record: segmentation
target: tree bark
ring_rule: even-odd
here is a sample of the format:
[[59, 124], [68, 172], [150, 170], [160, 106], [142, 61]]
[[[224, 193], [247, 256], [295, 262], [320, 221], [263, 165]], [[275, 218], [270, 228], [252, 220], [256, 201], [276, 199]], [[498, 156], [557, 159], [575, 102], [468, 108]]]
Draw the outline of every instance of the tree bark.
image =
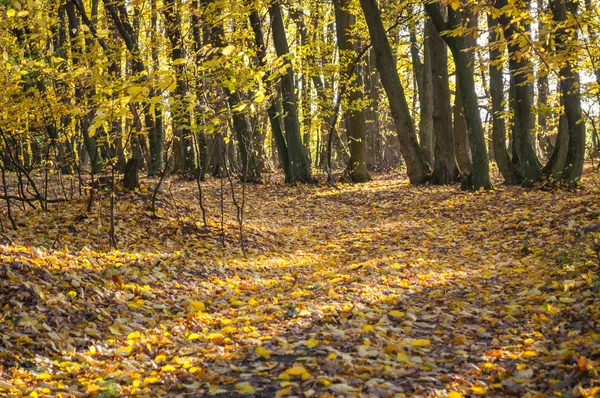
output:
[[444, 185], [452, 183], [455, 179], [455, 173], [456, 167], [454, 138], [452, 126], [452, 114], [450, 100], [447, 47], [429, 19], [425, 22], [425, 33], [430, 46], [432, 84], [433, 98], [433, 112], [432, 116], [435, 139], [435, 147], [434, 145], [435, 157], [434, 168], [432, 178], [432, 183], [438, 185]]
[[504, 93], [503, 68], [501, 55], [499, 47], [500, 34], [497, 21], [488, 14], [489, 40], [489, 52], [490, 64], [489, 68], [490, 82], [490, 90], [492, 109], [492, 141], [494, 157], [499, 170], [504, 179], [506, 184], [513, 185], [518, 183], [518, 179], [515, 173], [506, 145], [506, 130], [505, 121], [503, 116], [504, 110]]
[[376, 66], [380, 74], [380, 78], [389, 100], [392, 117], [394, 121], [400, 145], [400, 150], [406, 164], [408, 177], [412, 184], [421, 184], [426, 182], [429, 178], [431, 171], [426, 159], [419, 146], [413, 122], [405, 96], [403, 87], [400, 82], [396, 68], [396, 63], [383, 24], [376, 0], [360, 0], [361, 6], [365, 15], [376, 59]]
[[[460, 81], [456, 78], [456, 90], [454, 98], [453, 119], [453, 130], [457, 162], [460, 172], [466, 174], [470, 173], [472, 166], [468, 130], [462, 98]], [[472, 73], [474, 73], [474, 55], [472, 49], [476, 44], [472, 33], [464, 37], [465, 46], [465, 50], [469, 60], [469, 67]], [[468, 29], [473, 29], [477, 27], [478, 15], [469, 13], [465, 11], [465, 16], [468, 20], [466, 23]]]
[[[461, 96], [468, 129], [473, 168], [471, 172], [464, 180], [463, 187], [470, 190], [493, 189], [489, 175], [489, 163], [483, 128], [480, 115], [473, 73], [469, 66], [469, 60], [465, 50], [464, 38], [460, 36], [455, 37], [443, 34], [443, 39], [451, 50], [456, 67], [457, 78], [461, 87]], [[460, 11], [448, 7], [449, 23], [445, 21], [436, 4], [430, 3], [424, 5], [439, 33], [460, 25], [461, 21]]]
[[415, 80], [417, 84], [420, 111], [419, 130], [419, 141], [421, 149], [429, 164], [434, 164], [434, 146], [433, 113], [433, 105], [432, 72], [431, 61], [430, 38], [426, 32], [424, 32], [423, 45], [423, 61], [421, 62], [419, 54], [415, 24], [411, 23], [409, 24], [411, 48], [410, 49]]
[[346, 169], [351, 181], [357, 183], [370, 181], [371, 177], [367, 169], [366, 160], [366, 125], [365, 112], [362, 104], [363, 100], [363, 80], [360, 72], [353, 63], [357, 55], [350, 35], [350, 31], [355, 23], [355, 18], [348, 10], [349, 0], [334, 0], [337, 38], [341, 70], [340, 77], [340, 86], [345, 85], [348, 93], [344, 116], [350, 150], [350, 159]]
[[291, 177], [291, 183], [296, 182], [308, 183], [312, 182], [311, 167], [309, 159], [303, 146], [297, 109], [298, 102], [294, 82], [294, 73], [291, 62], [288, 57], [290, 53], [289, 49], [280, 6], [277, 0], [275, 0], [270, 3], [269, 12], [274, 44], [278, 57], [284, 58], [284, 63], [286, 66], [286, 70], [281, 79], [281, 87], [283, 104], [283, 108], [285, 113], [284, 122], [289, 160], [289, 170]]
[[[528, 78], [526, 72], [533, 70], [526, 54], [523, 54], [523, 49], [516, 37], [517, 29], [512, 20], [506, 13], [501, 13], [499, 19], [504, 31], [505, 38], [508, 42], [509, 62], [509, 68], [511, 80], [511, 89], [512, 97], [511, 106], [513, 110], [513, 142], [514, 148], [512, 162], [518, 173], [521, 185], [530, 186], [541, 178], [541, 166], [532, 144], [532, 138], [535, 125], [534, 116], [532, 112], [533, 98], [533, 84]], [[496, 0], [495, 7], [500, 10], [508, 5], [508, 0]]]
[[177, 145], [174, 145], [178, 152], [176, 156], [179, 160], [176, 164], [176, 172], [183, 174], [195, 172], [194, 153], [190, 126], [191, 122], [191, 118], [187, 96], [189, 89], [186, 77], [186, 73], [185, 60], [185, 53], [181, 28], [181, 18], [179, 9], [181, 6], [181, 0], [164, 0], [164, 13], [166, 21], [165, 31], [171, 45], [171, 59], [176, 75], [176, 86], [174, 94], [174, 100], [171, 106], [173, 129], [174, 134]]
[[[267, 112], [271, 128], [271, 134], [277, 148], [278, 159], [284, 171], [286, 183], [292, 183], [293, 179], [290, 171], [288, 151], [278, 113], [277, 104], [279, 89], [275, 89], [275, 94], [270, 97], [267, 106]], [[257, 10], [252, 8], [249, 15], [250, 24], [253, 30], [256, 48], [258, 64], [262, 67], [266, 67], [266, 48], [263, 37], [261, 20]], [[267, 85], [267, 78], [266, 74], [263, 80]]]
[[[569, 141], [565, 165], [562, 176], [563, 182], [572, 187], [577, 185], [582, 176], [585, 152], [585, 124], [582, 120], [582, 114], [580, 90], [580, 81], [575, 59], [567, 53], [570, 41], [577, 38], [577, 29], [567, 29], [564, 24], [567, 20], [567, 9], [566, 0], [551, 0], [551, 4], [554, 20], [559, 26], [556, 31], [555, 40], [557, 53], [561, 54], [565, 59], [560, 69], [560, 84], [564, 108], [568, 124], [568, 131]], [[570, 12], [576, 13], [576, 3], [569, 1]]]

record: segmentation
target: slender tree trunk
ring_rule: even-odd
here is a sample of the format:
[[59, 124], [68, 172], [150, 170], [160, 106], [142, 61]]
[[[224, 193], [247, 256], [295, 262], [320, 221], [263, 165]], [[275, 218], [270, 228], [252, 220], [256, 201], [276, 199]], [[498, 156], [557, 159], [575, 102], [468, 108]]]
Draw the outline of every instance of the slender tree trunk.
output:
[[[195, 57], [196, 69], [202, 62], [202, 57], [201, 50], [203, 46], [201, 30], [201, 21], [199, 16], [201, 12], [199, 5], [198, 0], [192, 0], [192, 6], [193, 12], [191, 16], [193, 43], [192, 47]], [[198, 170], [200, 181], [204, 181], [210, 165], [210, 155], [208, 145], [208, 140], [204, 130], [201, 130], [196, 133], [196, 142], [198, 153]], [[202, 91], [203, 87], [202, 81], [202, 77], [197, 73], [195, 77], [195, 83], [196, 95], [198, 99], [196, 103], [200, 104], [199, 100], [203, 95]], [[205, 122], [202, 110], [198, 104], [195, 109], [195, 123], [196, 127], [204, 126]]]
[[506, 130], [505, 121], [503, 116], [504, 110], [504, 93], [503, 68], [501, 54], [498, 44], [501, 36], [497, 21], [488, 14], [489, 37], [489, 49], [490, 64], [489, 68], [490, 80], [490, 91], [492, 107], [492, 141], [494, 156], [496, 162], [499, 170], [504, 179], [506, 184], [514, 185], [518, 183], [518, 179], [515, 173], [506, 145]]
[[[473, 73], [469, 66], [469, 60], [465, 50], [464, 38], [460, 36], [455, 37], [447, 35], [442, 35], [444, 40], [451, 50], [456, 67], [457, 78], [461, 87], [461, 96], [468, 129], [473, 168], [465, 180], [463, 185], [466, 190], [492, 189], [489, 173], [489, 163], [483, 128], [479, 110]], [[447, 31], [461, 24], [461, 18], [460, 11], [448, 7], [449, 23], [446, 23], [437, 5], [429, 2], [425, 6], [438, 32]]]
[[371, 49], [368, 56], [367, 75], [365, 79], [368, 96], [371, 100], [367, 115], [369, 157], [368, 157], [371, 167], [380, 166], [382, 162], [382, 138], [380, 129], [379, 106], [379, 90], [380, 84], [378, 74], [375, 65], [375, 57], [372, 49]]
[[[91, 161], [91, 168], [93, 173], [100, 172], [100, 159], [97, 146], [96, 139], [89, 134], [89, 130], [93, 118], [94, 112], [91, 110], [82, 115], [79, 122], [85, 148]], [[71, 42], [71, 53], [73, 66], [75, 67], [79, 64], [82, 51], [80, 43], [80, 24], [79, 19], [75, 11], [75, 5], [71, 0], [66, 4], [66, 8], [69, 24], [69, 34]], [[88, 98], [93, 96], [93, 93], [87, 93], [85, 88], [80, 83], [75, 89], [75, 98]]]
[[286, 70], [281, 80], [281, 87], [283, 104], [283, 108], [285, 113], [284, 120], [289, 161], [289, 169], [292, 180], [291, 182], [302, 182], [307, 183], [312, 181], [310, 162], [303, 146], [297, 109], [298, 102], [295, 89], [294, 78], [294, 72], [290, 61], [288, 57], [290, 52], [289, 49], [280, 6], [277, 0], [275, 0], [270, 3], [269, 12], [274, 44], [278, 57], [284, 58], [284, 62], [286, 66]]
[[[131, 71], [139, 83], [147, 81], [148, 71], [141, 56], [138, 39], [138, 34], [129, 21], [128, 14], [125, 3], [116, 3], [111, 0], [104, 0], [105, 7], [126, 46], [131, 58]], [[153, 114], [146, 112], [144, 118], [147, 130], [152, 134], [156, 134], [157, 124]], [[137, 137], [142, 155], [147, 154], [146, 141], [146, 136], [139, 133]], [[153, 150], [151, 147], [150, 162], [154, 159], [162, 159], [162, 150], [159, 156], [156, 152], [156, 146]], [[152, 89], [149, 96], [155, 96]], [[144, 156], [140, 156], [139, 158], [140, 162]], [[134, 123], [139, 122], [134, 120]]]
[[421, 184], [428, 180], [431, 170], [424, 155], [419, 146], [413, 122], [405, 96], [403, 87], [400, 82], [396, 68], [396, 63], [383, 24], [376, 0], [360, 0], [361, 6], [365, 15], [376, 58], [376, 66], [379, 72], [381, 81], [389, 99], [390, 109], [396, 128], [400, 145], [400, 150], [406, 164], [408, 177], [412, 184]]
[[[567, 20], [567, 0], [551, 0], [551, 4], [554, 20], [559, 26], [555, 34], [556, 51], [565, 58], [560, 69], [560, 84], [564, 108], [568, 124], [568, 130], [569, 142], [565, 167], [561, 179], [570, 186], [576, 186], [580, 180], [583, 170], [585, 151], [585, 124], [582, 120], [582, 114], [580, 90], [580, 81], [575, 58], [566, 53], [569, 49], [569, 42], [577, 39], [577, 29], [569, 29], [564, 25]], [[576, 13], [576, 3], [569, 1], [570, 13]]]
[[177, 151], [176, 158], [180, 160], [176, 164], [176, 172], [183, 173], [195, 172], [194, 153], [190, 127], [191, 122], [190, 107], [186, 96], [189, 90], [186, 76], [185, 57], [185, 53], [181, 28], [181, 21], [180, 10], [181, 4], [180, 0], [165, 0], [164, 5], [164, 13], [166, 22], [165, 31], [171, 45], [171, 59], [176, 75], [176, 86], [174, 94], [174, 100], [171, 106], [173, 129]]
[[[540, 62], [537, 71], [537, 107], [538, 141], [542, 154], [546, 157], [550, 156], [552, 146], [551, 139], [548, 129], [547, 121], [548, 111], [547, 113], [549, 88], [548, 75], [549, 71], [544, 63]], [[538, 24], [538, 45], [547, 52], [549, 51], [547, 27], [542, 16], [545, 10], [544, 0], [537, 0]]]
[[371, 180], [366, 163], [366, 122], [364, 109], [362, 105], [363, 99], [363, 80], [360, 71], [353, 64], [357, 55], [350, 35], [350, 31], [355, 23], [355, 18], [348, 10], [349, 0], [334, 0], [336, 19], [337, 40], [340, 54], [340, 64], [341, 68], [340, 79], [340, 85], [346, 85], [348, 94], [344, 115], [350, 150], [350, 159], [346, 171], [353, 182], [366, 182]]
[[[290, 169], [288, 151], [280, 121], [277, 106], [278, 96], [275, 94], [271, 96], [267, 105], [267, 112], [271, 128], [271, 132], [273, 140], [277, 148], [278, 157], [280, 164], [284, 171], [286, 183], [293, 183], [293, 178]], [[261, 67], [266, 67], [266, 48], [263, 37], [261, 20], [257, 10], [252, 8], [249, 15], [250, 22], [254, 35], [258, 62]], [[265, 76], [264, 83], [267, 84], [267, 76]], [[275, 93], [280, 91], [276, 88]]]
[[425, 33], [428, 38], [430, 49], [430, 56], [432, 80], [433, 102], [432, 106], [433, 110], [432, 115], [435, 138], [435, 160], [432, 178], [432, 183], [439, 185], [451, 184], [456, 179], [455, 171], [456, 167], [454, 138], [452, 126], [452, 114], [450, 100], [447, 47], [429, 19], [425, 22]]
[[[457, 163], [461, 173], [467, 174], [471, 171], [472, 167], [468, 129], [464, 111], [461, 88], [458, 78], [455, 85], [456, 89], [454, 99], [453, 120], [455, 148]], [[469, 62], [469, 67], [472, 73], [474, 70], [474, 56], [472, 48], [476, 45], [475, 40], [472, 34], [468, 34], [464, 39]], [[477, 27], [478, 15], [469, 13], [465, 11], [465, 16], [468, 21], [466, 24], [468, 29], [473, 29]]]
[[[504, 13], [499, 16], [499, 21], [502, 25], [505, 37], [508, 43], [509, 59], [509, 68], [511, 79], [511, 90], [512, 96], [511, 107], [513, 111], [513, 142], [514, 148], [512, 161], [519, 173], [521, 185], [530, 186], [541, 178], [541, 166], [532, 144], [532, 137], [535, 125], [534, 116], [532, 112], [533, 100], [533, 85], [524, 71], [532, 70], [527, 54], [523, 54], [524, 50], [517, 37], [517, 29], [509, 16]], [[496, 0], [495, 7], [500, 10], [508, 5], [508, 0]], [[528, 35], [528, 30], [524, 34], [522, 31], [519, 35]], [[525, 25], [527, 30], [529, 25]]]
[[433, 107], [433, 96], [431, 62], [430, 38], [425, 32], [423, 42], [423, 61], [421, 62], [419, 55], [415, 24], [410, 22], [409, 26], [411, 47], [410, 48], [414, 74], [419, 96], [420, 115], [419, 128], [419, 140], [420, 146], [428, 162], [433, 165], [434, 153]]
[[[164, 165], [163, 153], [164, 149], [164, 137], [162, 113], [162, 105], [156, 104], [154, 112], [151, 112], [150, 106], [146, 106], [144, 110], [145, 123], [148, 128], [148, 137], [150, 152], [150, 157], [148, 167], [148, 176], [155, 176], [161, 173]], [[158, 38], [158, 28], [157, 24], [158, 14], [156, 0], [151, 0], [151, 27], [150, 38], [153, 43], [156, 43]], [[152, 46], [152, 58], [154, 71], [158, 71], [159, 55], [157, 46]], [[151, 118], [154, 113], [155, 119]]]

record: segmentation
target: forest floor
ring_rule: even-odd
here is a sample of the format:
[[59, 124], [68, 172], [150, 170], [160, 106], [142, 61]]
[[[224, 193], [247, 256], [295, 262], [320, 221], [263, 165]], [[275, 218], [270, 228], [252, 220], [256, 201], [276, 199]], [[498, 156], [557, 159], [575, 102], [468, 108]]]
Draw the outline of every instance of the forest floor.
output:
[[[293, 187], [275, 184], [246, 187], [244, 241], [247, 257], [241, 253], [235, 210], [225, 181], [224, 246], [221, 237], [220, 212], [221, 187], [217, 179], [203, 184], [209, 228], [203, 227], [195, 182], [169, 179], [158, 196], [158, 219], [148, 208], [155, 180], [145, 180], [139, 193], [117, 193], [116, 216], [117, 250], [108, 249], [109, 207], [105, 192], [87, 214], [85, 196], [70, 202], [50, 205], [48, 212], [28, 208], [14, 211], [19, 230], [8, 230], [6, 218], [0, 240], [0, 396], [191, 396], [323, 397], [466, 396], [600, 396], [600, 271], [593, 230], [600, 222], [600, 175], [588, 172], [580, 189], [572, 191], [502, 187], [486, 193], [464, 193], [457, 187], [410, 186], [398, 175], [377, 175], [373, 182], [360, 185], [340, 184], [340, 191], [324, 185]], [[240, 184], [236, 184], [237, 200], [241, 199]]]

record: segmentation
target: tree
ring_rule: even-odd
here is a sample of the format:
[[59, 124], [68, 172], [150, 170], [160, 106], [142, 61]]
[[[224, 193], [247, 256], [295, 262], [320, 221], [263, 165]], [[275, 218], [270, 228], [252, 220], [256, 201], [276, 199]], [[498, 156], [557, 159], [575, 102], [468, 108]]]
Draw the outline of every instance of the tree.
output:
[[[501, 11], [499, 19], [504, 31], [504, 36], [508, 43], [511, 97], [511, 107], [514, 113], [512, 135], [513, 151], [512, 162], [517, 172], [519, 182], [525, 186], [530, 186], [541, 178], [541, 166], [532, 144], [534, 135], [535, 121], [532, 110], [533, 104], [533, 81], [527, 77], [532, 70], [527, 54], [528, 50], [522, 45], [521, 36], [529, 33], [521, 31], [517, 33], [517, 28], [507, 13], [510, 9], [507, 0], [496, 0], [495, 7]], [[524, 5], [529, 5], [527, 0]], [[526, 30], [529, 25], [525, 24]]]
[[428, 19], [425, 23], [425, 34], [429, 43], [432, 81], [433, 103], [433, 128], [435, 140], [434, 152], [435, 163], [432, 178], [432, 183], [440, 185], [449, 184], [455, 180], [457, 169], [455, 155], [454, 136], [452, 126], [452, 112], [450, 102], [450, 94], [448, 70], [448, 65], [447, 48], [432, 22]]
[[422, 184], [428, 180], [431, 170], [424, 155], [419, 146], [413, 122], [401, 83], [398, 76], [392, 51], [384, 28], [379, 9], [375, 0], [360, 0], [367, 24], [375, 55], [376, 65], [383, 86], [386, 92], [390, 105], [390, 109], [400, 144], [400, 150], [405, 162], [409, 179], [412, 184]]
[[[566, 161], [562, 176], [562, 180], [569, 186], [576, 186], [582, 176], [585, 152], [585, 125], [582, 121], [582, 115], [580, 91], [580, 81], [576, 60], [565, 53], [569, 51], [570, 42], [577, 39], [576, 29], [568, 29], [565, 24], [569, 23], [566, 0], [551, 0], [550, 4], [557, 28], [555, 36], [556, 50], [558, 54], [564, 58], [560, 71], [560, 84], [562, 99], [568, 126], [568, 147]], [[575, 14], [578, 10], [575, 2], [569, 2], [570, 13]]]
[[289, 172], [291, 177], [290, 182], [300, 182], [307, 183], [312, 181], [311, 168], [310, 162], [303, 146], [297, 109], [297, 98], [294, 80], [294, 73], [290, 58], [290, 54], [280, 6], [277, 0], [275, 0], [270, 3], [269, 10], [274, 44], [278, 57], [280, 57], [285, 67], [285, 71], [281, 79], [281, 87], [283, 107], [285, 113], [284, 118], [284, 122], [286, 134], [286, 139], [289, 161]]
[[[471, 172], [464, 181], [464, 187], [471, 190], [486, 189], [492, 188], [489, 172], [489, 167], [487, 151], [478, 103], [473, 73], [469, 66], [469, 61], [467, 55], [464, 51], [466, 46], [464, 37], [458, 36], [442, 35], [443, 39], [451, 50], [456, 68], [457, 79], [461, 88], [461, 95], [469, 136], [473, 167]], [[448, 7], [449, 20], [446, 22], [436, 4], [429, 3], [425, 6], [438, 32], [441, 33], [456, 28], [460, 28], [462, 21], [461, 13], [458, 9], [454, 10], [452, 7]]]
[[365, 182], [371, 180], [366, 163], [366, 124], [363, 97], [363, 78], [356, 64], [357, 53], [351, 39], [351, 30], [355, 22], [355, 16], [348, 11], [349, 1], [345, 0], [334, 0], [336, 19], [337, 40], [340, 53], [340, 65], [342, 69], [340, 75], [340, 82], [348, 93], [346, 105], [344, 113], [345, 123], [350, 149], [350, 159], [346, 170], [352, 182]]

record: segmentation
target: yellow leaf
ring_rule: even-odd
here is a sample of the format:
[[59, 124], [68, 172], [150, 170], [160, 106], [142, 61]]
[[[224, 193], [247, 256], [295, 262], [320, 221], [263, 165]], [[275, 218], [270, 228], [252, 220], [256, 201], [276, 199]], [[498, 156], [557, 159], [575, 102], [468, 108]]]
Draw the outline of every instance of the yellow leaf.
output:
[[327, 387], [331, 385], [331, 381], [328, 380], [324, 378], [318, 378], [317, 380], [317, 384], [324, 387]]
[[397, 360], [402, 363], [407, 364], [411, 364], [411, 362], [407, 354], [403, 352], [399, 352], [397, 355]]
[[342, 383], [337, 383], [329, 386], [329, 389], [334, 390], [332, 391], [340, 393], [351, 392], [355, 392], [360, 390], [360, 389], [352, 387], [346, 384]]
[[447, 396], [447, 398], [461, 398], [464, 396], [460, 393], [455, 391], [450, 391]]
[[67, 296], [71, 298], [75, 298], [77, 296], [77, 292], [75, 291], [69, 291], [67, 294]]
[[250, 300], [249, 298], [248, 305], [252, 306], [256, 306], [258, 305], [258, 301], [254, 300], [256, 299], [251, 298]]
[[566, 297], [562, 297], [558, 299], [560, 300], [559, 301], [563, 303], [569, 304], [573, 303], [577, 301], [575, 298]]
[[172, 365], [169, 364], [164, 366], [160, 369], [164, 372], [171, 372], [176, 371], [176, 368]]
[[38, 375], [37, 374], [36, 379], [43, 380], [49, 380], [53, 378], [53, 376], [47, 373], [42, 373]]
[[476, 386], [472, 386], [471, 389], [472, 392], [477, 395], [486, 395], [487, 393], [487, 388], [483, 387]]
[[243, 394], [254, 394], [255, 392], [254, 388], [248, 383], [246, 382], [242, 383], [239, 383], [235, 385], [236, 390], [240, 393]]
[[295, 364], [292, 368], [286, 370], [284, 374], [279, 377], [280, 379], [287, 380], [289, 379], [289, 376], [292, 376], [301, 378], [301, 380], [305, 381], [311, 378], [310, 374], [303, 366], [299, 364]]
[[390, 312], [389, 313], [388, 315], [393, 319], [403, 318], [405, 314], [404, 313], [404, 312], [398, 310], [394, 310]]
[[108, 328], [111, 333], [119, 336], [123, 334], [119, 331], [119, 330], [118, 326], [114, 325], [113, 326], [109, 326]]
[[285, 382], [281, 382], [280, 385], [282, 387], [286, 387], [293, 386], [298, 387], [299, 385], [299, 384], [295, 382], [283, 381]]
[[460, 0], [450, 0], [449, 4], [452, 8], [452, 9], [456, 11], [460, 6]]
[[257, 355], [266, 359], [268, 359], [270, 358], [270, 354], [266, 349], [261, 346], [257, 346], [255, 350]]
[[199, 312], [205, 310], [205, 306], [203, 302], [199, 301], [190, 301], [189, 304], [193, 311]]
[[128, 356], [132, 353], [133, 349], [133, 347], [129, 346], [124, 346], [122, 347], [121, 347], [116, 350], [116, 354], [120, 355], [121, 356]]
[[312, 348], [318, 345], [319, 343], [319, 341], [313, 338], [311, 338], [305, 342], [304, 343], [305, 346], [311, 348]]
[[231, 54], [234, 51], [235, 47], [236, 46], [230, 45], [229, 45], [222, 50], [223, 55], [227, 56]]
[[136, 331], [129, 333], [127, 337], [128, 340], [133, 340], [141, 338], [141, 333], [139, 331]]
[[387, 344], [385, 348], [384, 347], [384, 352], [387, 354], [391, 354], [397, 351], [398, 349], [398, 347], [394, 344]]
[[166, 356], [164, 354], [161, 354], [157, 355], [154, 359], [154, 361], [158, 363], [163, 362], [166, 360]]
[[13, 9], [9, 9], [6, 13], [7, 17], [11, 18], [15, 16], [16, 15], [16, 11]]
[[192, 333], [188, 336], [188, 340], [195, 340], [200, 339], [203, 337], [200, 334], [196, 333]]
[[557, 314], [561, 312], [562, 311], [558, 308], [554, 307], [550, 304], [548, 304], [546, 310], [547, 308], [547, 312], [551, 314]]
[[160, 379], [157, 377], [146, 377], [143, 381], [143, 383], [141, 384], [145, 385], [143, 386], [155, 383], [159, 381]]
[[536, 352], [528, 350], [521, 353], [521, 357], [526, 359], [534, 357], [538, 355]]
[[220, 333], [224, 335], [229, 334], [236, 331], [237, 329], [234, 327], [228, 326], [224, 328], [223, 328]]
[[411, 342], [411, 346], [416, 347], [427, 347], [431, 345], [431, 344], [430, 340], [426, 339], [418, 339]]

